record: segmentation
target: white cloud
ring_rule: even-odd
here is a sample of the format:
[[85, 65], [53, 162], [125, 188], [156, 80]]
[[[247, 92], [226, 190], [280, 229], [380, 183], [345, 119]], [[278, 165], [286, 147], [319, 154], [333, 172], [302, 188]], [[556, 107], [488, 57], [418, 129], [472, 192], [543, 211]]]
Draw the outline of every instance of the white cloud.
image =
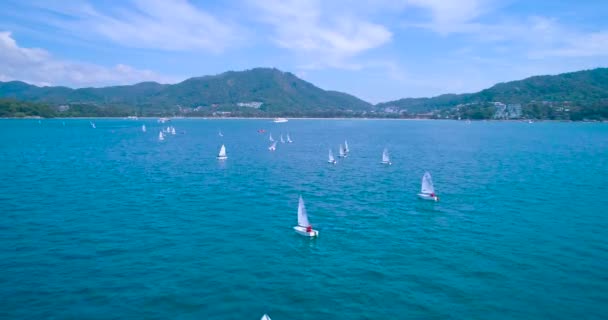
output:
[[20, 47], [9, 32], [0, 32], [0, 77], [3, 81], [12, 80], [19, 80], [38, 85], [66, 85], [79, 87], [88, 86], [106, 85], [129, 84], [144, 81], [159, 81], [164, 82], [168, 79], [148, 70], [141, 70], [122, 64], [111, 67], [106, 67], [94, 64], [69, 61], [55, 58], [48, 52], [42, 49]]
[[480, 30], [481, 24], [474, 22], [486, 13], [491, 11], [497, 6], [497, 1], [492, 0], [402, 0], [402, 10], [420, 9], [428, 14], [428, 18], [421, 20], [420, 15], [412, 21], [404, 21], [403, 24], [407, 27], [416, 27], [429, 29], [443, 35], [448, 35], [453, 33], [468, 32]]
[[314, 68], [326, 66], [350, 69], [360, 68], [357, 64], [349, 61], [349, 59], [365, 51], [382, 46], [391, 40], [392, 34], [386, 27], [366, 20], [360, 16], [335, 12], [324, 12], [321, 2], [302, 0], [252, 0], [251, 2], [260, 16], [261, 21], [271, 25], [273, 29], [272, 39], [280, 47], [291, 50], [306, 60], [305, 68]]
[[102, 37], [108, 40], [126, 47], [166, 50], [171, 51], [194, 51], [201, 50], [218, 53], [235, 43], [239, 39], [238, 28], [234, 25], [219, 19], [184, 0], [163, 1], [159, 0], [132, 0], [121, 2], [109, 2], [108, 8], [99, 9], [86, 2], [55, 2], [38, 3], [38, 6], [45, 11], [56, 13], [45, 19], [48, 24], [68, 32], [77, 34], [85, 38], [93, 35]]

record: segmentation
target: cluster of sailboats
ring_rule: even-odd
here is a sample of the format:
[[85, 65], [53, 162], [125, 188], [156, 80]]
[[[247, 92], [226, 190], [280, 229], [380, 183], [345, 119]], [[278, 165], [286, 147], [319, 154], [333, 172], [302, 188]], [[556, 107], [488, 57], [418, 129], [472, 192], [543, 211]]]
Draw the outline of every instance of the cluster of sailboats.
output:
[[[173, 126], [169, 126], [165, 128], [164, 128], [159, 132], [159, 136], [158, 137], [159, 141], [164, 141], [166, 136], [170, 134], [171, 135], [176, 135], [176, 131], [174, 127]], [[146, 129], [144, 124], [142, 127], [142, 131], [146, 133]]]
[[[272, 137], [272, 133], [269, 133], [269, 141], [272, 142], [270, 146], [268, 148], [269, 151], [276, 151], [278, 141], [276, 140]], [[279, 141], [282, 143], [293, 143], [293, 141], [290, 136], [288, 132], [286, 135], [286, 137], [285, 139], [283, 135], [281, 132]]]
[[[348, 156], [349, 150], [347, 141], [345, 140], [344, 144], [340, 144], [339, 147], [339, 157], [344, 158], [346, 158]], [[333, 152], [330, 148], [329, 150], [328, 157], [328, 163], [333, 164], [337, 164], [337, 162], [333, 154]]]

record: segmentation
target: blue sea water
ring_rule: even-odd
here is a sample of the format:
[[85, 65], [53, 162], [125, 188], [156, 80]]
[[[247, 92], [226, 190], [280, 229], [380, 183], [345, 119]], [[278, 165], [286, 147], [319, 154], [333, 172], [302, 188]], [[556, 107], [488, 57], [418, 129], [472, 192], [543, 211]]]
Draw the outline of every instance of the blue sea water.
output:
[[[170, 121], [178, 133], [159, 143], [157, 136], [161, 125], [152, 119], [128, 120], [96, 119], [97, 129], [90, 128], [88, 120], [0, 120], [0, 319], [259, 319], [265, 312], [275, 319], [605, 319], [608, 312], [608, 125], [595, 123], [553, 123], [424, 121], [294, 120], [279, 125], [266, 120], [215, 120], [187, 119]], [[299, 193], [304, 196], [312, 225], [321, 232], [318, 239], [308, 240], [294, 233]], [[425, 169], [431, 172], [441, 202], [431, 204], [415, 198]], [[327, 165], [327, 151], [348, 139], [351, 155], [334, 166]], [[269, 136], [256, 132], [263, 127], [276, 138], [290, 131], [294, 144], [279, 144], [275, 153], [267, 151]], [[394, 164], [389, 167], [380, 165], [382, 148], [388, 147]], [[226, 145], [229, 159], [222, 163], [214, 159], [222, 142]], [[148, 125], [146, 134], [140, 131], [142, 123]]]

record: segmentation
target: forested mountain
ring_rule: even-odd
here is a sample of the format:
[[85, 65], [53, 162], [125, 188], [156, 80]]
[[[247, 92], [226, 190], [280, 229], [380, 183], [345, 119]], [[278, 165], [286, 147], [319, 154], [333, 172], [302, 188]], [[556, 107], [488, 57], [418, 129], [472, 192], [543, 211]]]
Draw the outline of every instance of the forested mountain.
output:
[[194, 77], [173, 85], [165, 85], [152, 82], [147, 82], [126, 86], [72, 89], [65, 87], [39, 87], [16, 81], [0, 83], [0, 97], [57, 105], [68, 104], [79, 104], [122, 108], [129, 112], [135, 112], [141, 114], [152, 114], [196, 109], [200, 112], [209, 111], [228, 111], [254, 109], [263, 112], [282, 113], [326, 111], [331, 110], [346, 110], [361, 111], [371, 109], [371, 104], [348, 94], [320, 89], [288, 72], [282, 72], [276, 69], [258, 68], [250, 70], [237, 72], [232, 71], [213, 76]]
[[132, 85], [95, 88], [39, 87], [18, 81], [0, 82], [0, 107], [0, 116], [122, 116], [129, 115], [152, 116], [180, 115], [185, 116], [239, 116], [338, 117], [406, 117], [493, 119], [515, 119], [524, 118], [578, 120], [599, 120], [608, 119], [608, 67], [549, 76], [536, 76], [521, 80], [501, 83], [476, 93], [462, 94], [446, 94], [430, 98], [407, 98], [373, 105], [346, 93], [324, 90], [289, 73], [267, 68], [257, 68], [244, 71], [232, 71], [212, 76], [195, 77], [173, 85], [145, 82]]

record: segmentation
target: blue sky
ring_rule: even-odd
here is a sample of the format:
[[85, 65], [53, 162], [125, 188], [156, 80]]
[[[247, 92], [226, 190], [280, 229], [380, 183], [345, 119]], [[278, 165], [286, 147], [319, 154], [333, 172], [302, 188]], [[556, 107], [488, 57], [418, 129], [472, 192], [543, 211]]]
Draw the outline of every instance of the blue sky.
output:
[[420, 0], [303, 1], [299, 0], [171, 1], [149, 0], [101, 1], [31, 1], [3, 0], [0, 4], [0, 81], [20, 80], [39, 85], [62, 85], [77, 87], [129, 84], [149, 80], [174, 84], [190, 77], [258, 67], [273, 67], [290, 72], [325, 89], [345, 91], [373, 103], [407, 97], [432, 96], [445, 93], [473, 92], [500, 82], [515, 80], [538, 74], [551, 74], [608, 66], [608, 1]]

